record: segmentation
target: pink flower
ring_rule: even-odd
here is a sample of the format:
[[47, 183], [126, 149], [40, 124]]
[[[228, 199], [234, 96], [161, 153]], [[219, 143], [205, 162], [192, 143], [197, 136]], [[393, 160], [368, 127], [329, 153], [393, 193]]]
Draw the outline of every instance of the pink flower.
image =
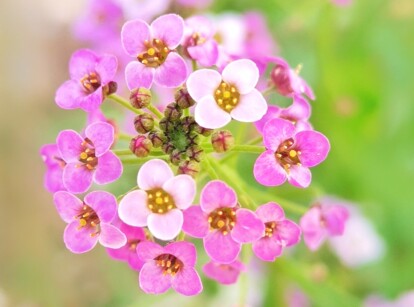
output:
[[102, 185], [115, 181], [122, 175], [122, 164], [118, 157], [109, 150], [114, 142], [114, 128], [109, 124], [101, 122], [97, 122], [88, 126], [85, 130], [85, 138], [72, 130], [65, 130], [59, 133], [56, 141], [61, 156], [66, 164], [63, 171], [63, 183], [66, 189], [72, 193], [81, 193], [85, 192], [90, 188], [92, 181]]
[[134, 19], [142, 19], [146, 21], [151, 21], [154, 17], [162, 14], [168, 10], [172, 0], [117, 0], [122, 6], [127, 20]]
[[250, 60], [242, 59], [233, 62], [226, 66], [221, 74], [214, 70], [208, 69], [197, 70], [190, 75], [187, 81], [187, 87], [189, 92], [193, 99], [197, 101], [195, 108], [195, 120], [200, 126], [211, 129], [220, 128], [228, 124], [232, 118], [242, 122], [253, 122], [261, 119], [267, 110], [267, 105], [266, 101], [260, 92], [255, 87], [259, 78], [259, 72], [255, 63]]
[[186, 26], [184, 38], [183, 43], [186, 52], [190, 58], [197, 61], [201, 65], [207, 67], [214, 65], [217, 61], [218, 57], [218, 46], [216, 41], [214, 40], [215, 30], [213, 25], [209, 19], [203, 16], [195, 16], [188, 18], [185, 22]]
[[247, 269], [241, 261], [235, 260], [234, 262], [227, 264], [223, 264], [213, 261], [209, 262], [203, 266], [203, 271], [206, 276], [211, 279], [215, 280], [221, 284], [228, 285], [236, 283], [241, 272], [245, 271]]
[[214, 1], [212, 0], [176, 0], [176, 2], [180, 5], [185, 7], [202, 9], [207, 7], [208, 6]]
[[263, 133], [263, 129], [265, 124], [270, 120], [274, 118], [279, 118], [287, 120], [294, 124], [297, 132], [307, 130], [313, 130], [311, 125], [308, 121], [311, 114], [311, 108], [309, 103], [305, 99], [298, 95], [294, 95], [292, 105], [286, 108], [282, 108], [274, 105], [269, 106], [267, 111], [260, 121], [255, 122], [255, 126], [260, 133]]
[[117, 216], [112, 223], [114, 225], [126, 236], [126, 244], [119, 248], [115, 249], [111, 248], [107, 248], [107, 251], [110, 257], [117, 260], [127, 262], [132, 269], [139, 271], [142, 267], [144, 263], [138, 256], [136, 250], [138, 245], [143, 242], [147, 240], [146, 235], [143, 229], [138, 227], [133, 227], [123, 223]]
[[168, 14], [155, 19], [150, 26], [144, 21], [139, 19], [133, 20], [126, 22], [122, 28], [121, 37], [124, 49], [128, 55], [137, 58], [137, 61], [130, 62], [126, 67], [125, 72], [125, 76], [127, 84], [130, 90], [140, 87], [150, 88], [153, 82], [161, 86], [170, 87], [176, 87], [183, 83], [187, 76], [187, 67], [181, 56], [174, 52], [182, 40], [184, 31], [184, 22], [180, 16], [173, 14]]
[[277, 118], [269, 121], [265, 125], [263, 131], [263, 141], [267, 150], [259, 156], [254, 165], [254, 175], [256, 180], [261, 184], [267, 186], [277, 186], [283, 184], [287, 179], [289, 183], [295, 186], [304, 188], [310, 185], [311, 179], [311, 173], [309, 168], [317, 165], [325, 159], [329, 151], [330, 147], [328, 139], [321, 133], [314, 131], [303, 131], [297, 132], [293, 123]]
[[139, 189], [128, 193], [121, 201], [119, 205], [119, 216], [122, 221], [129, 225], [137, 227], [143, 227], [147, 226], [151, 233], [157, 238], [161, 240], [170, 240], [176, 237], [181, 230], [183, 223], [183, 214], [181, 210], [187, 209], [192, 203], [194, 199], [196, 191], [196, 185], [194, 179], [188, 175], [181, 175], [175, 176], [167, 163], [159, 159], [154, 159], [145, 163], [138, 172], [137, 181]]
[[44, 183], [45, 187], [48, 191], [52, 193], [63, 190], [66, 190], [63, 184], [63, 170], [66, 164], [66, 163], [61, 157], [60, 153], [56, 144], [47, 144], [41, 147], [40, 153], [45, 164], [47, 168], [44, 178]]
[[238, 256], [240, 252], [242, 243], [248, 243], [253, 242], [261, 238], [264, 232], [265, 227], [255, 213], [247, 209], [240, 208], [237, 201], [237, 196], [233, 189], [223, 182], [218, 180], [208, 182], [201, 192], [200, 201], [200, 206], [192, 206], [184, 212], [184, 218], [183, 231], [192, 236], [198, 238], [203, 238], [204, 246], [207, 254], [215, 261], [227, 264], [232, 263]]
[[58, 106], [64, 109], [73, 109], [80, 108], [88, 112], [95, 110], [100, 106], [104, 98], [103, 89], [115, 76], [117, 68], [117, 60], [115, 56], [106, 54], [99, 56], [92, 51], [87, 49], [82, 49], [75, 52], [71, 57], [69, 65], [70, 79], [61, 85], [56, 92], [55, 100]]
[[261, 206], [256, 210], [256, 214], [265, 225], [265, 232], [260, 240], [253, 242], [253, 251], [257, 257], [264, 261], [273, 261], [280, 256], [284, 247], [291, 246], [299, 242], [301, 232], [299, 226], [293, 222], [285, 218], [285, 215], [282, 207], [275, 203], [270, 202]]
[[160, 294], [165, 292], [171, 287], [178, 293], [188, 296], [197, 295], [202, 291], [203, 287], [199, 276], [194, 267], [196, 263], [196, 250], [194, 245], [187, 242], [181, 241], [168, 244], [164, 247], [152, 242], [143, 242], [137, 246], [137, 256], [145, 262], [139, 275], [139, 285], [144, 292], [152, 294]]
[[300, 226], [303, 232], [304, 240], [309, 249], [313, 251], [317, 250], [329, 236], [338, 236], [342, 235], [345, 229], [345, 224], [349, 217], [349, 213], [345, 206], [337, 205], [326, 205], [321, 203], [317, 203], [303, 215], [300, 221]]
[[312, 100], [316, 99], [315, 98], [314, 93], [308, 84], [298, 75], [298, 71], [291, 68], [287, 62], [284, 59], [276, 57], [268, 58], [269, 62], [275, 64], [271, 72], [271, 79], [273, 83], [276, 87], [278, 93], [283, 96], [291, 96], [294, 94], [300, 95], [304, 94]]
[[54, 200], [56, 208], [61, 218], [68, 224], [64, 232], [64, 241], [68, 249], [74, 253], [83, 253], [89, 251], [94, 248], [98, 241], [102, 246], [113, 248], [118, 248], [126, 244], [126, 236], [117, 228], [110, 224], [116, 215], [116, 208], [117, 206], [115, 197], [110, 193], [102, 191], [95, 191], [86, 195], [83, 202], [69, 192], [63, 191], [59, 191], [54, 194]]

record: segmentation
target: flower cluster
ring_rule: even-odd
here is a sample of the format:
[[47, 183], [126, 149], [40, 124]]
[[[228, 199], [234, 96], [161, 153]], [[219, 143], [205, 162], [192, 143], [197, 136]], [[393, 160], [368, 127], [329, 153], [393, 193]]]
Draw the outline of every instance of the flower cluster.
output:
[[[295, 212], [304, 212], [299, 225], [285, 215], [284, 200], [278, 200], [273, 190], [263, 192], [268, 186], [280, 186], [286, 181], [296, 187], [307, 188], [312, 182], [310, 169], [326, 160], [330, 147], [329, 140], [309, 123], [311, 106], [307, 99], [315, 99], [312, 89], [284, 59], [273, 56], [276, 46], [259, 13], [218, 17], [194, 16], [184, 19], [176, 14], [159, 15], [171, 4], [179, 11], [184, 7], [205, 7], [209, 1], [142, 1], [142, 10], [135, 10], [127, 1], [91, 1], [86, 14], [76, 23], [75, 32], [78, 38], [88, 43], [91, 48], [75, 51], [69, 62], [69, 79], [58, 88], [55, 99], [57, 105], [64, 110], [81, 109], [86, 112], [87, 125], [80, 133], [73, 130], [60, 131], [54, 144], [42, 146], [41, 154], [46, 165], [45, 186], [52, 193], [58, 214], [67, 224], [63, 238], [68, 249], [75, 253], [88, 252], [99, 242], [113, 259], [126, 262], [139, 273], [139, 285], [145, 293], [160, 294], [171, 288], [184, 295], [196, 295], [204, 289], [197, 269], [197, 249], [192, 241], [202, 238], [204, 251], [210, 259], [202, 268], [204, 275], [223, 284], [235, 283], [241, 273], [247, 270], [248, 263], [241, 263], [242, 246], [250, 243], [254, 256], [263, 261], [275, 261], [286, 248], [297, 245], [303, 232], [305, 244], [315, 251], [327, 236], [342, 235], [348, 214], [347, 209], [340, 205], [326, 206], [319, 202], [308, 211], [297, 204]], [[248, 174], [239, 174], [226, 163], [239, 157], [239, 153], [260, 154]], [[131, 188], [116, 197], [108, 192], [95, 190], [93, 183], [104, 185], [120, 180]], [[286, 98], [293, 103], [286, 108], [270, 103], [269, 92]], [[127, 177], [120, 179], [124, 168], [138, 167], [136, 183]], [[105, 113], [116, 102], [129, 113]], [[257, 180], [256, 187], [245, 180], [249, 176]], [[239, 127], [253, 124], [258, 128], [246, 130]], [[254, 199], [258, 194], [265, 195], [266, 201]], [[116, 119], [107, 119], [107, 114], [115, 115]], [[249, 141], [246, 136], [257, 135]]]

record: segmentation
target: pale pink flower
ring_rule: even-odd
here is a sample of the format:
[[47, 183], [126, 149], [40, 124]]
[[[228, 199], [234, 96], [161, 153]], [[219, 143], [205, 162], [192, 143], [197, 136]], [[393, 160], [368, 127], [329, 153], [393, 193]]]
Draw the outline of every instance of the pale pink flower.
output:
[[246, 271], [246, 268], [244, 264], [238, 260], [236, 260], [233, 262], [228, 264], [224, 264], [213, 261], [207, 262], [203, 267], [203, 272], [207, 277], [217, 281], [221, 284], [228, 285], [236, 283], [238, 279], [241, 272]]

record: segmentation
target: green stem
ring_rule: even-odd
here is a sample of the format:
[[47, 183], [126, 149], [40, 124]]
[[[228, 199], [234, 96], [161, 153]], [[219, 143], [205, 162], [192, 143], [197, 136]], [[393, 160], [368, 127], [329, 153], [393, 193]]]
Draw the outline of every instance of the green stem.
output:
[[[132, 157], [128, 157], [121, 159], [121, 162], [125, 165], [139, 165], [148, 161], [154, 159], [154, 156], [147, 156], [149, 157], [142, 158]], [[156, 157], [159, 159], [162, 159], [168, 161], [169, 157], [168, 155], [161, 155]]]
[[219, 178], [216, 172], [212, 166], [209, 160], [210, 159], [203, 159], [202, 162], [203, 167], [208, 174], [210, 178], [214, 180]]
[[118, 133], [118, 139], [120, 140], [127, 141], [131, 141], [131, 140], [134, 136], [124, 133]]
[[265, 89], [262, 93], [263, 96], [265, 96], [271, 93], [275, 88], [275, 87], [274, 85], [270, 85], [269, 87]]
[[107, 97], [124, 107], [137, 114], [142, 114], [144, 113], [142, 110], [136, 109], [135, 108], [131, 106], [130, 102], [126, 100], [122, 97], [116, 94], [112, 94]]
[[111, 151], [118, 156], [131, 155], [133, 154], [130, 149], [116, 149]]
[[[256, 145], [234, 145], [229, 151], [229, 153], [233, 152], [250, 153], [261, 153], [265, 151], [265, 147]], [[202, 146], [204, 150], [213, 152], [214, 150], [211, 144], [203, 144]]]
[[159, 111], [156, 107], [151, 104], [147, 106], [147, 109], [153, 113], [158, 119], [162, 119], [164, 117], [163, 113]]
[[192, 70], [195, 71], [197, 70], [197, 62], [194, 60], [192, 60]]

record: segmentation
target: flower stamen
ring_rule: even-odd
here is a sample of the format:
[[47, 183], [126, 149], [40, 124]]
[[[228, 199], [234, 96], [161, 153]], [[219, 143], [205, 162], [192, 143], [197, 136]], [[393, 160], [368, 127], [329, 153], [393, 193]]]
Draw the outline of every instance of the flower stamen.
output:
[[223, 81], [222, 81], [218, 87], [215, 92], [214, 97], [218, 106], [225, 111], [229, 113], [230, 112], [236, 107], [239, 102], [240, 98], [240, 95], [236, 87], [227, 83]]
[[168, 212], [174, 208], [176, 208], [174, 201], [174, 200], [169, 193], [160, 188], [156, 189], [155, 189], [147, 191], [148, 199], [148, 208], [154, 213], [160, 214], [164, 214]]
[[156, 68], [163, 64], [167, 57], [170, 52], [170, 50], [165, 43], [161, 40], [157, 39], [153, 39], [152, 41], [146, 40], [144, 42], [145, 47], [146, 45], [147, 51], [142, 53], [137, 56], [138, 61], [148, 67]]

